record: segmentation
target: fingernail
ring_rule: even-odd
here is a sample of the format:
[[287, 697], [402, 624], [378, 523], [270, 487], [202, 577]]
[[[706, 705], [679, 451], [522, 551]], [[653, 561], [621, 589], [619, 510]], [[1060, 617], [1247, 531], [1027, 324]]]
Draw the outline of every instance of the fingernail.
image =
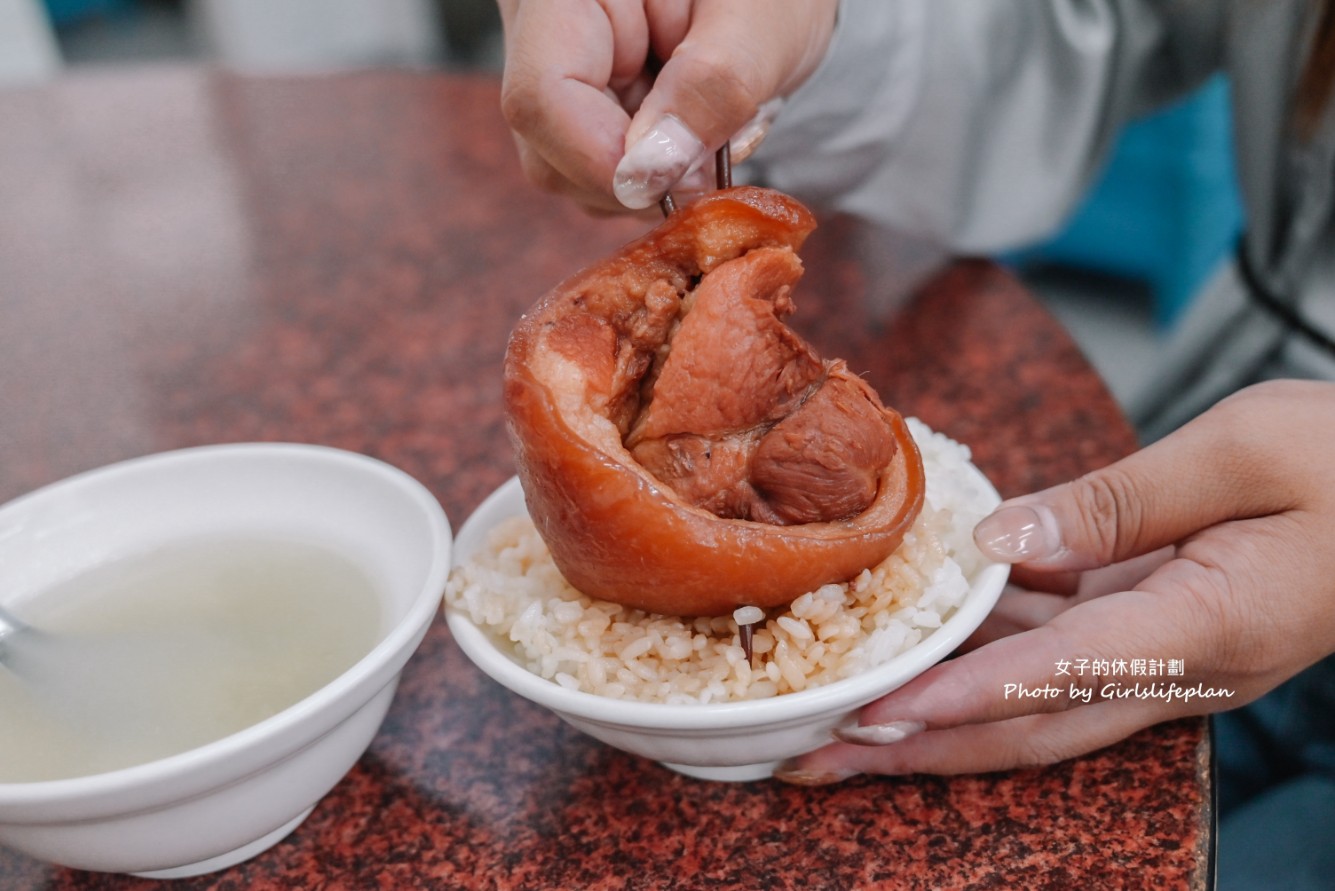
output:
[[676, 183], [704, 159], [707, 153], [704, 144], [676, 117], [669, 115], [663, 118], [627, 150], [616, 169], [613, 182], [614, 194], [621, 203], [631, 209], [647, 208], [659, 201]]
[[860, 771], [845, 769], [810, 770], [781, 766], [772, 773], [774, 778], [783, 782], [796, 785], [811, 786], [829, 785], [844, 781], [858, 775]]
[[978, 523], [974, 531], [975, 542], [985, 555], [1003, 562], [1016, 562], [1055, 556], [1061, 549], [1060, 535], [1056, 520], [1050, 508], [1043, 505], [1018, 504], [1002, 507]]
[[832, 734], [840, 741], [857, 745], [872, 746], [886, 745], [898, 742], [926, 730], [926, 723], [915, 721], [895, 721], [878, 724], [857, 726], [835, 729]]
[[763, 141], [784, 103], [784, 99], [776, 98], [761, 104], [755, 116], [738, 130], [730, 139], [730, 152], [732, 160], [736, 163], [748, 158]]

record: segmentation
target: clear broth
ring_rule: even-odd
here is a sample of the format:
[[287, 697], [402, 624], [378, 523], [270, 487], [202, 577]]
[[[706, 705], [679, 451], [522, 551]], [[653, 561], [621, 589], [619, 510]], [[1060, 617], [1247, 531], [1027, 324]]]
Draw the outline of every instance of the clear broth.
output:
[[0, 783], [30, 782], [83, 776], [142, 764], [218, 740], [282, 711], [333, 680], [371, 650], [381, 635], [380, 599], [368, 574], [345, 557], [326, 548], [282, 540], [221, 538], [183, 543], [98, 568], [46, 592], [17, 613], [43, 634], [15, 647], [0, 670]]

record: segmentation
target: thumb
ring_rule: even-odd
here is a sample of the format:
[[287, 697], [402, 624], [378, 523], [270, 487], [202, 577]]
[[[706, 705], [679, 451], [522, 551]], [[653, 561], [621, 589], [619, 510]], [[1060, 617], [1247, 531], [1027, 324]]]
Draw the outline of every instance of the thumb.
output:
[[[767, 126], [778, 106], [777, 98], [809, 76], [823, 55], [833, 29], [833, 10], [822, 16], [827, 4], [802, 0], [787, 16], [773, 10], [771, 0], [731, 0], [697, 3], [680, 38], [655, 39], [655, 48], [667, 58], [631, 121], [626, 133], [626, 150], [612, 181], [615, 195], [627, 207], [638, 209], [651, 206], [691, 172], [700, 168], [721, 145], [740, 136], [752, 146], [760, 141], [751, 134]], [[741, 160], [745, 152], [734, 152], [734, 160]]]
[[995, 560], [1043, 570], [1085, 571], [1146, 554], [1165, 546], [1177, 544], [1199, 531], [1224, 522], [1275, 513], [1291, 506], [1289, 496], [1257, 469], [1270, 463], [1245, 435], [1239, 436], [1234, 420], [1216, 408], [1169, 436], [1122, 460], [1063, 485], [1005, 502], [975, 527], [974, 538], [983, 553]]

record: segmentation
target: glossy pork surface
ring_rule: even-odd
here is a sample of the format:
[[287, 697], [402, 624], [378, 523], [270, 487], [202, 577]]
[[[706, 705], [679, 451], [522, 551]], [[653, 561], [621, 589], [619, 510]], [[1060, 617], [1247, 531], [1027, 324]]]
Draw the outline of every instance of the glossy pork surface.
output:
[[841, 520], [863, 511], [875, 498], [879, 474], [894, 452], [895, 442], [878, 396], [840, 362], [825, 362], [782, 320], [794, 310], [791, 289], [801, 274], [801, 266], [792, 250], [762, 247], [718, 266], [683, 300], [679, 323], [650, 382], [642, 386], [642, 407], [625, 442], [634, 458], [685, 500], [719, 516], [781, 525]]
[[505, 362], [505, 393], [509, 428], [530, 513], [564, 575], [585, 594], [665, 614], [723, 614], [741, 605], [776, 606], [829, 581], [843, 581], [885, 558], [897, 545], [922, 505], [922, 462], [901, 418], [839, 361], [823, 360], [782, 321], [793, 310], [792, 289], [802, 272], [797, 250], [815, 223], [798, 201], [768, 190], [744, 187], [711, 194], [679, 210], [652, 232], [567, 281], [542, 298], [514, 329]]

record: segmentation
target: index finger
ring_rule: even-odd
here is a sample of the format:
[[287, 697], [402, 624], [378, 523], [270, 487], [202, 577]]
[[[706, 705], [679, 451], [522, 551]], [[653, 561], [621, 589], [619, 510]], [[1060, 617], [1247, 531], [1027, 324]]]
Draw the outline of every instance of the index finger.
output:
[[623, 153], [625, 133], [631, 119], [616, 97], [614, 88], [642, 68], [648, 51], [647, 23], [614, 4], [602, 5], [591, 0], [574, 3], [530, 3], [503, 7], [506, 17], [506, 65], [502, 81], [502, 113], [518, 137], [549, 166], [581, 190], [610, 195], [613, 170]]
[[1114, 463], [1066, 484], [1004, 502], [975, 528], [975, 540], [990, 557], [1045, 570], [1079, 571], [1123, 561], [1180, 542], [1200, 530], [1231, 521], [1265, 516], [1300, 507], [1321, 487], [1311, 487], [1305, 474], [1291, 472], [1289, 463], [1275, 460], [1275, 433], [1281, 420], [1311, 415], [1307, 391], [1257, 388], [1237, 393], [1168, 436]]

